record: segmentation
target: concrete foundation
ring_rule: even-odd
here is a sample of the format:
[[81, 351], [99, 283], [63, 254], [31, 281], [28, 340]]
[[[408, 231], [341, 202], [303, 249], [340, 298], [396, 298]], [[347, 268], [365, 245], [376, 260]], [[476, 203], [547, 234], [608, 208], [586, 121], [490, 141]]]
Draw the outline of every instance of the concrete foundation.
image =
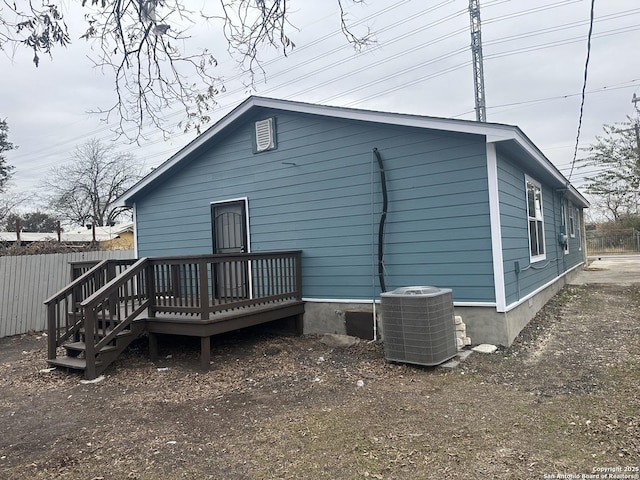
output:
[[[331, 333], [335, 334], [346, 335], [347, 331], [346, 324], [346, 312], [364, 312], [371, 313], [373, 309], [372, 304], [349, 303], [328, 303], [314, 302], [305, 302], [305, 311], [303, 323], [303, 330], [304, 334], [324, 334]], [[378, 337], [380, 337], [380, 330], [378, 329]], [[380, 323], [378, 319], [378, 327]]]
[[497, 312], [495, 308], [479, 307], [455, 307], [456, 315], [461, 315], [467, 327], [467, 334], [471, 339], [472, 344], [476, 345], [485, 343], [489, 344], [505, 346], [511, 345], [519, 333], [534, 317], [542, 307], [566, 285], [571, 283], [582, 269], [576, 268], [562, 277], [558, 278], [555, 282], [507, 312]]
[[[455, 315], [461, 316], [466, 326], [466, 335], [470, 338], [473, 345], [486, 343], [496, 345], [507, 346], [511, 345], [519, 333], [531, 320], [542, 307], [566, 285], [571, 283], [582, 269], [576, 268], [533, 296], [507, 312], [498, 312], [492, 307], [455, 307]], [[331, 333], [345, 335], [346, 331], [345, 313], [350, 311], [363, 312], [372, 312], [373, 308], [372, 304], [315, 302], [306, 302], [305, 308], [303, 333], [308, 334], [322, 334]], [[380, 306], [376, 304], [377, 328], [377, 338], [383, 338]]]

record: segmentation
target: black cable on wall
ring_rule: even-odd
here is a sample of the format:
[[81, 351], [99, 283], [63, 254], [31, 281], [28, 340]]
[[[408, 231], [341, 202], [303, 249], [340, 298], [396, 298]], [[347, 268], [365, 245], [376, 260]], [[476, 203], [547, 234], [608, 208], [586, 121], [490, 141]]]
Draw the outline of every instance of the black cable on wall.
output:
[[380, 286], [382, 292], [386, 292], [386, 286], [384, 276], [384, 235], [387, 212], [388, 204], [388, 199], [386, 177], [382, 158], [377, 148], [374, 148], [373, 151], [378, 163], [380, 173], [380, 177], [383, 199], [382, 213], [381, 214], [378, 231], [378, 274]]

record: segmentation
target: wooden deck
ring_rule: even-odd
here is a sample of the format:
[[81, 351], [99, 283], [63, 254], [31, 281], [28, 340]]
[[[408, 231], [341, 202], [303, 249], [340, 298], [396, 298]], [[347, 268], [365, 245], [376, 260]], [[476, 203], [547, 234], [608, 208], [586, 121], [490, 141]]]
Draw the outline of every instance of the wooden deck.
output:
[[233, 310], [216, 312], [211, 318], [202, 319], [200, 315], [187, 316], [176, 314], [163, 314], [144, 318], [145, 330], [149, 336], [149, 347], [151, 359], [155, 361], [158, 357], [158, 349], [157, 334], [192, 336], [201, 338], [201, 346], [200, 363], [203, 368], [209, 368], [211, 355], [210, 336], [282, 319], [291, 319], [291, 329], [297, 333], [302, 334], [302, 316], [304, 312], [304, 302], [297, 300], [288, 300], [274, 303], [241, 307]]
[[[194, 336], [201, 338], [201, 364], [208, 369], [210, 362], [210, 336], [280, 319], [289, 319], [296, 332], [301, 333], [303, 308], [301, 287], [301, 251], [186, 257], [146, 258], [135, 261], [104, 261], [92, 268], [85, 269], [70, 285], [46, 301], [48, 316], [48, 360], [50, 364], [84, 371], [86, 379], [94, 378], [107, 368], [136, 336], [146, 331], [149, 335], [151, 357], [157, 356], [157, 334]], [[59, 347], [66, 349], [67, 355], [59, 357]]]

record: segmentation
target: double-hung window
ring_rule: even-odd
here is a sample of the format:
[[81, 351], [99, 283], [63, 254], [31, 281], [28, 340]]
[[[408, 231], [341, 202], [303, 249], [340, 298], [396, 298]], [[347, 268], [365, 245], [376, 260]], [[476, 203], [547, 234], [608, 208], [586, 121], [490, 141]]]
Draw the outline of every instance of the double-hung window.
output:
[[526, 179], [527, 209], [529, 234], [530, 256], [531, 262], [539, 261], [546, 258], [545, 253], [544, 223], [543, 214], [542, 189], [539, 183], [527, 177]]
[[576, 213], [575, 220], [575, 227], [577, 232], [577, 236], [578, 250], [582, 251], [582, 242], [580, 220], [580, 211], [576, 208], [575, 215]]
[[570, 210], [571, 208], [566, 200], [562, 199], [561, 202], [561, 224], [562, 228], [561, 232], [565, 237], [565, 241], [563, 245], [563, 249], [565, 254], [569, 254], [568, 228], [567, 230], [568, 219], [570, 215]]
[[575, 213], [575, 209], [573, 205], [574, 204], [569, 203], [569, 233], [572, 238], [575, 238], [576, 234], [575, 233], [575, 216], [574, 218]]

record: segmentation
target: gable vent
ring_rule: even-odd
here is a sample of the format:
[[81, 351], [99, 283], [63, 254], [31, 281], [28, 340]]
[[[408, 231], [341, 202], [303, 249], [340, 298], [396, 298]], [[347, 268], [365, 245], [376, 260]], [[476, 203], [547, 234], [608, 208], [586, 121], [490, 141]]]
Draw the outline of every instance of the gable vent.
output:
[[256, 142], [255, 147], [257, 152], [260, 152], [273, 149], [276, 147], [275, 140], [275, 126], [273, 117], [267, 119], [255, 122], [255, 138]]

